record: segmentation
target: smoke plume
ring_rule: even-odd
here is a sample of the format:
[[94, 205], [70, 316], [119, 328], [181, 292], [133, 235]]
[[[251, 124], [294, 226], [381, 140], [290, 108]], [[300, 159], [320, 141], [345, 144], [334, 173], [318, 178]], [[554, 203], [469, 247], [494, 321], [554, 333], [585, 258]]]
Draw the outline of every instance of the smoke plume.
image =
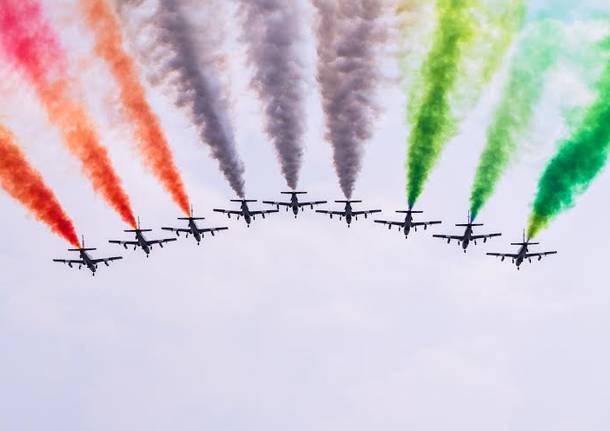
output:
[[30, 211], [40, 221], [44, 223], [55, 233], [59, 235], [75, 247], [80, 246], [73, 224], [62, 208], [55, 195], [45, 183], [42, 177], [29, 163], [25, 155], [15, 143], [14, 137], [6, 128], [0, 125], [0, 187]]
[[377, 0], [312, 0], [318, 11], [317, 23], [318, 53], [319, 60], [318, 71], [318, 78], [327, 126], [327, 138], [333, 147], [335, 168], [338, 174], [340, 186], [346, 198], [351, 198], [357, 176], [361, 168], [364, 143], [371, 138], [373, 123], [377, 113], [377, 107], [373, 101], [373, 95], [379, 80], [379, 74], [375, 63], [377, 50], [384, 37], [381, 20], [382, 14], [382, 2]]
[[119, 84], [120, 92], [120, 98], [126, 114], [135, 126], [139, 149], [144, 159], [145, 164], [153, 173], [185, 214], [189, 215], [189, 200], [180, 175], [174, 161], [172, 152], [162, 129], [158, 118], [152, 110], [146, 99], [145, 91], [139, 80], [136, 66], [133, 61], [123, 48], [123, 39], [117, 18], [106, 0], [81, 0], [81, 5], [86, 17], [87, 22], [94, 32], [96, 40], [95, 48], [97, 54], [107, 62], [113, 75]]
[[99, 192], [130, 226], [135, 228], [136, 224], [127, 194], [123, 190], [120, 180], [113, 168], [106, 149], [100, 144], [98, 136], [88, 116], [82, 106], [73, 101], [70, 92], [69, 79], [66, 75], [65, 68], [66, 62], [64, 53], [59, 44], [58, 39], [43, 15], [39, 1], [35, 0], [0, 0], [0, 45], [5, 55], [25, 76], [33, 85], [52, 122], [60, 129], [66, 145], [72, 154], [80, 160], [84, 173], [89, 177], [95, 191]]
[[243, 19], [244, 37], [247, 48], [249, 62], [254, 65], [255, 73], [252, 86], [258, 94], [264, 106], [266, 131], [277, 151], [280, 160], [282, 172], [289, 187], [293, 190], [297, 187], [302, 160], [303, 151], [304, 111], [303, 68], [299, 60], [300, 19], [296, 2], [292, 0], [240, 0], [240, 14]]

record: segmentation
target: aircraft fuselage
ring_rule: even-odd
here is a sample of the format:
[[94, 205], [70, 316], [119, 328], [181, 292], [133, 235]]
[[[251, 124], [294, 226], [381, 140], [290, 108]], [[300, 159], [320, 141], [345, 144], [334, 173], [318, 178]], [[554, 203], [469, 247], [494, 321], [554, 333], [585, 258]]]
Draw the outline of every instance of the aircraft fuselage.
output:
[[242, 214], [247, 225], [250, 225], [252, 220], [251, 216], [250, 211], [246, 202], [242, 202], [241, 206]]
[[413, 221], [413, 217], [411, 213], [408, 213], [405, 218], [404, 227], [404, 231], [405, 237], [409, 237], [408, 236], [411, 230]]
[[473, 231], [471, 226], [467, 226], [462, 240], [462, 247], [464, 251], [466, 251], [472, 239], [472, 235]]
[[195, 221], [191, 219], [190, 221], [189, 219], [189, 228], [191, 231], [191, 233], [194, 237], [197, 243], [199, 243], [200, 242], [202, 238], [197, 225]]
[[88, 269], [94, 274], [96, 273], [97, 269], [97, 267], [93, 262], [89, 255], [84, 251], [80, 251], [80, 256], [83, 261]]
[[297, 196], [298, 195], [292, 195], [291, 200], [291, 208], [295, 217], [298, 216], [299, 212], [299, 202]]
[[136, 231], [136, 240], [138, 244], [146, 254], [146, 255], [150, 255], [151, 250], [142, 232], [138, 231]]

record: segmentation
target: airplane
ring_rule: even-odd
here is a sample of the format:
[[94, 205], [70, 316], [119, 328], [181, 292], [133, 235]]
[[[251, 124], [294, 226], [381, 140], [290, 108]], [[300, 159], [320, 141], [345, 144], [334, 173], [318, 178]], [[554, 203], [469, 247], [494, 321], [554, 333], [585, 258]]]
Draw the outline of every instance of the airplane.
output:
[[209, 228], [201, 229], [197, 226], [196, 221], [206, 220], [202, 217], [194, 217], [193, 210], [191, 206], [190, 217], [184, 218], [178, 218], [178, 220], [188, 221], [188, 228], [182, 228], [162, 227], [162, 230], [168, 231], [175, 232], [177, 236], [180, 236], [180, 233], [185, 233], [187, 239], [191, 234], [195, 239], [198, 245], [199, 245], [205, 233], [209, 233], [213, 236], [219, 231], [228, 230], [228, 227]]
[[468, 218], [468, 223], [464, 224], [456, 224], [457, 227], [465, 227], [465, 231], [464, 234], [460, 236], [456, 235], [432, 235], [436, 238], [447, 239], [448, 244], [452, 240], [456, 240], [462, 247], [466, 254], [467, 249], [472, 241], [476, 246], [478, 240], [483, 239], [484, 244], [489, 239], [494, 237], [498, 237], [502, 235], [501, 233], [497, 233], [481, 235], [473, 235], [473, 227], [479, 227], [484, 225], [482, 224], [477, 224], [473, 223], [469, 213]]
[[426, 230], [429, 225], [434, 225], [443, 223], [440, 221], [415, 222], [413, 218], [413, 214], [422, 214], [424, 211], [415, 211], [411, 209], [404, 211], [396, 211], [396, 213], [402, 214], [406, 214], [404, 221], [400, 222], [380, 220], [375, 220], [375, 222], [380, 224], [387, 225], [389, 230], [391, 230], [393, 226], [398, 226], [398, 229], [403, 231], [405, 235], [405, 238], [407, 238], [412, 228], [417, 232], [417, 228], [421, 226]]
[[367, 219], [369, 214], [378, 213], [383, 211], [379, 210], [353, 211], [352, 204], [357, 203], [362, 203], [362, 200], [336, 200], [335, 203], [341, 203], [345, 204], [345, 209], [341, 211], [316, 210], [317, 213], [326, 214], [330, 215], [331, 220], [334, 215], [339, 216], [340, 221], [345, 217], [348, 227], [351, 227], [352, 220], [357, 218], [358, 216], [363, 215]]
[[520, 266], [527, 259], [529, 263], [532, 263], [532, 258], [538, 258], [538, 261], [542, 260], [542, 257], [557, 254], [557, 251], [542, 252], [530, 253], [528, 248], [533, 245], [539, 245], [539, 243], [531, 242], [526, 238], [525, 231], [523, 234], [523, 242], [519, 243], [511, 243], [511, 245], [520, 247], [519, 251], [515, 254], [506, 253], [487, 253], [487, 255], [501, 258], [503, 262], [506, 258], [510, 258], [513, 264], [515, 264], [518, 270], [520, 270]]
[[162, 249], [164, 243], [176, 241], [176, 238], [165, 239], [148, 241], [143, 234], [147, 232], [152, 232], [152, 229], [141, 229], [140, 225], [140, 221], [138, 217], [138, 228], [131, 230], [124, 230], [124, 232], [129, 233], [135, 233], [135, 241], [128, 241], [110, 240], [109, 243], [114, 244], [122, 245], [126, 250], [128, 246], [134, 246], [134, 251], [139, 247], [143, 250], [148, 258], [153, 246], [158, 244]]
[[292, 191], [290, 192], [281, 192], [281, 194], [287, 195], [291, 195], [290, 202], [263, 201], [264, 204], [275, 205], [279, 211], [280, 206], [286, 207], [286, 211], [292, 210], [296, 220], [300, 210], [302, 211], [305, 207], [310, 206], [313, 211], [314, 205], [319, 205], [327, 203], [327, 201], [300, 202], [298, 201], [298, 195], [303, 195], [308, 193], [306, 192], [298, 192]]
[[71, 252], [79, 252], [80, 256], [80, 259], [53, 259], [53, 262], [62, 263], [67, 264], [71, 269], [74, 265], [78, 265], [78, 269], [81, 270], [83, 266], [90, 270], [93, 276], [95, 276], [99, 264], [102, 263], [109, 267], [109, 263], [115, 261], [120, 260], [123, 258], [118, 256], [98, 259], [94, 259], [89, 256], [88, 252], [97, 250], [94, 248], [85, 248], [84, 236], [82, 239], [82, 244], [81, 248], [71, 249], [67, 250]]
[[251, 211], [248, 206], [248, 203], [254, 203], [258, 200], [236, 199], [229, 202], [241, 203], [240, 210], [235, 210], [215, 209], [212, 211], [227, 214], [228, 218], [231, 218], [231, 215], [236, 215], [238, 220], [243, 217], [248, 227], [250, 227], [251, 222], [260, 214], [264, 220], [266, 214], [278, 213], [280, 210], [269, 210]]

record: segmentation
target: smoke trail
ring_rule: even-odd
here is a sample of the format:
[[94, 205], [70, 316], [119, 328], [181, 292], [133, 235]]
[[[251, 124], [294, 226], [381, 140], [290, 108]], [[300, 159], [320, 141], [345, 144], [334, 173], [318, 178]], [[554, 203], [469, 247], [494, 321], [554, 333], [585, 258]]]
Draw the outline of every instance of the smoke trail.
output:
[[327, 138], [333, 146], [335, 168], [338, 174], [340, 186], [346, 198], [351, 198], [357, 175], [360, 171], [363, 152], [363, 143], [371, 137], [373, 121], [378, 111], [372, 100], [378, 79], [378, 73], [375, 63], [377, 45], [385, 38], [381, 27], [382, 5], [379, 0], [312, 0], [318, 11], [317, 31], [319, 64], [318, 69], [318, 79], [327, 125]]
[[[539, 181], [537, 191], [529, 221], [528, 232], [528, 237], [533, 239], [555, 216], [574, 205], [575, 198], [586, 191], [594, 179], [601, 171], [607, 162], [610, 145], [610, 60], [604, 55], [607, 63], [602, 75], [596, 85], [597, 100], [588, 108], [580, 126], [572, 132], [571, 136], [563, 142], [555, 155], [546, 166]], [[610, 51], [610, 37], [603, 42], [602, 47], [605, 55]]]
[[147, 101], [144, 90], [139, 80], [135, 64], [123, 48], [123, 38], [116, 17], [106, 0], [81, 0], [81, 5], [89, 24], [95, 33], [97, 54], [106, 60], [110, 67], [113, 75], [119, 84], [121, 101], [127, 115], [135, 125], [139, 148], [144, 158], [144, 162], [162, 184], [185, 214], [189, 214], [189, 201], [180, 175], [174, 161], [172, 152], [161, 128], [158, 117], [154, 113]]
[[65, 239], [74, 247], [81, 247], [72, 222], [65, 213], [54, 194], [46, 184], [41, 176], [29, 163], [25, 155], [17, 146], [11, 133], [0, 124], [0, 187], [32, 212], [38, 220], [49, 226], [51, 230]]
[[[219, 162], [220, 168], [234, 191], [240, 197], [244, 197], [244, 168], [236, 149], [235, 138], [228, 112], [228, 103], [224, 96], [218, 70], [216, 69], [217, 57], [217, 47], [212, 39], [208, 37], [208, 33], [213, 35], [219, 32], [220, 21], [209, 20], [210, 26], [202, 34], [203, 40], [197, 40], [193, 37], [195, 33], [179, 2], [175, 0], [160, 0], [153, 19], [154, 26], [153, 32], [155, 59], [145, 53], [143, 57], [148, 61], [155, 61], [160, 78], [176, 90], [174, 104], [186, 110], [192, 122], [198, 129], [202, 142], [207, 143], [211, 149], [212, 157]], [[119, 4], [127, 11], [137, 6], [139, 0], [119, 0]], [[214, 2], [197, 5], [201, 9], [208, 10], [214, 7]]]
[[517, 141], [530, 124], [537, 103], [542, 95], [547, 72], [555, 62], [561, 42], [561, 29], [553, 22], [545, 21], [532, 24], [521, 41], [510, 67], [508, 81], [504, 89], [501, 101], [495, 112], [494, 118], [487, 132], [487, 142], [480, 158], [471, 192], [471, 215], [474, 220], [483, 206], [492, 195], [498, 182], [517, 148]]
[[439, 157], [445, 143], [453, 132], [455, 121], [451, 113], [449, 93], [453, 88], [459, 75], [459, 62], [466, 45], [473, 39], [475, 27], [470, 13], [475, 0], [454, 1], [450, 0], [438, 0], [437, 9], [439, 21], [432, 48], [422, 68], [422, 81], [421, 100], [416, 100], [417, 109], [413, 110], [412, 129], [407, 163], [408, 203], [411, 208], [422, 192], [424, 184], [428, 177], [434, 164]]
[[37, 0], [0, 0], [0, 43], [5, 54], [24, 74], [33, 85], [46, 110], [51, 121], [59, 127], [68, 148], [81, 162], [83, 170], [92, 182], [94, 190], [100, 193], [128, 224], [135, 227], [136, 223], [128, 198], [113, 168], [106, 149], [100, 144], [97, 134], [83, 108], [71, 100], [68, 79], [65, 73], [65, 58], [56, 36], [43, 16], [40, 4]]
[[277, 151], [280, 160], [282, 172], [288, 185], [292, 190], [297, 188], [303, 153], [304, 112], [303, 93], [303, 68], [299, 61], [298, 43], [301, 35], [299, 13], [295, 0], [240, 0], [240, 13], [243, 19], [244, 35], [248, 50], [249, 61], [254, 64], [256, 72], [252, 84], [263, 103], [266, 116], [266, 131]]
[[436, 7], [439, 21], [430, 51], [414, 87], [408, 112], [412, 130], [409, 140], [409, 148], [407, 164], [408, 204], [412, 206], [423, 191], [423, 187], [444, 147], [456, 130], [460, 115], [477, 101], [484, 85], [488, 83], [497, 69], [525, 15], [524, 0], [485, 1], [471, 0], [461, 1], [439, 0]]

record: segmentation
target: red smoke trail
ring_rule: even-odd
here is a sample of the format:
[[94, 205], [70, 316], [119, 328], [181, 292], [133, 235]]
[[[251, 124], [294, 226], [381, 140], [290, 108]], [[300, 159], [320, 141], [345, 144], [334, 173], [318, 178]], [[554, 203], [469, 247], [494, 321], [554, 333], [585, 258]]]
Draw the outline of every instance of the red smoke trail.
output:
[[35, 0], [0, 0], [0, 43], [5, 54], [26, 76], [34, 86], [38, 95], [46, 109], [50, 120], [60, 128], [66, 145], [69, 149], [81, 162], [83, 171], [90, 178], [95, 191], [99, 192], [130, 226], [135, 227], [136, 223], [130, 205], [129, 199], [123, 189], [120, 180], [114, 170], [106, 149], [101, 145], [97, 134], [83, 107], [73, 101], [70, 96], [68, 81], [65, 71], [65, 57], [55, 34], [43, 16], [39, 1]]
[[162, 130], [158, 119], [147, 102], [144, 89], [140, 82], [134, 62], [123, 48], [123, 40], [118, 21], [111, 8], [106, 0], [81, 0], [81, 4], [89, 24], [96, 34], [96, 53], [109, 64], [113, 75], [119, 84], [121, 101], [130, 120], [135, 124], [139, 147], [145, 162], [187, 216], [189, 212], [189, 201], [181, 178], [173, 158], [172, 152]]
[[52, 231], [63, 237], [74, 247], [80, 247], [80, 243], [77, 237], [73, 224], [60, 205], [54, 194], [44, 182], [43, 178], [28, 162], [24, 154], [16, 144], [12, 135], [7, 129], [0, 125], [0, 187], [31, 211], [37, 219], [48, 225]]

